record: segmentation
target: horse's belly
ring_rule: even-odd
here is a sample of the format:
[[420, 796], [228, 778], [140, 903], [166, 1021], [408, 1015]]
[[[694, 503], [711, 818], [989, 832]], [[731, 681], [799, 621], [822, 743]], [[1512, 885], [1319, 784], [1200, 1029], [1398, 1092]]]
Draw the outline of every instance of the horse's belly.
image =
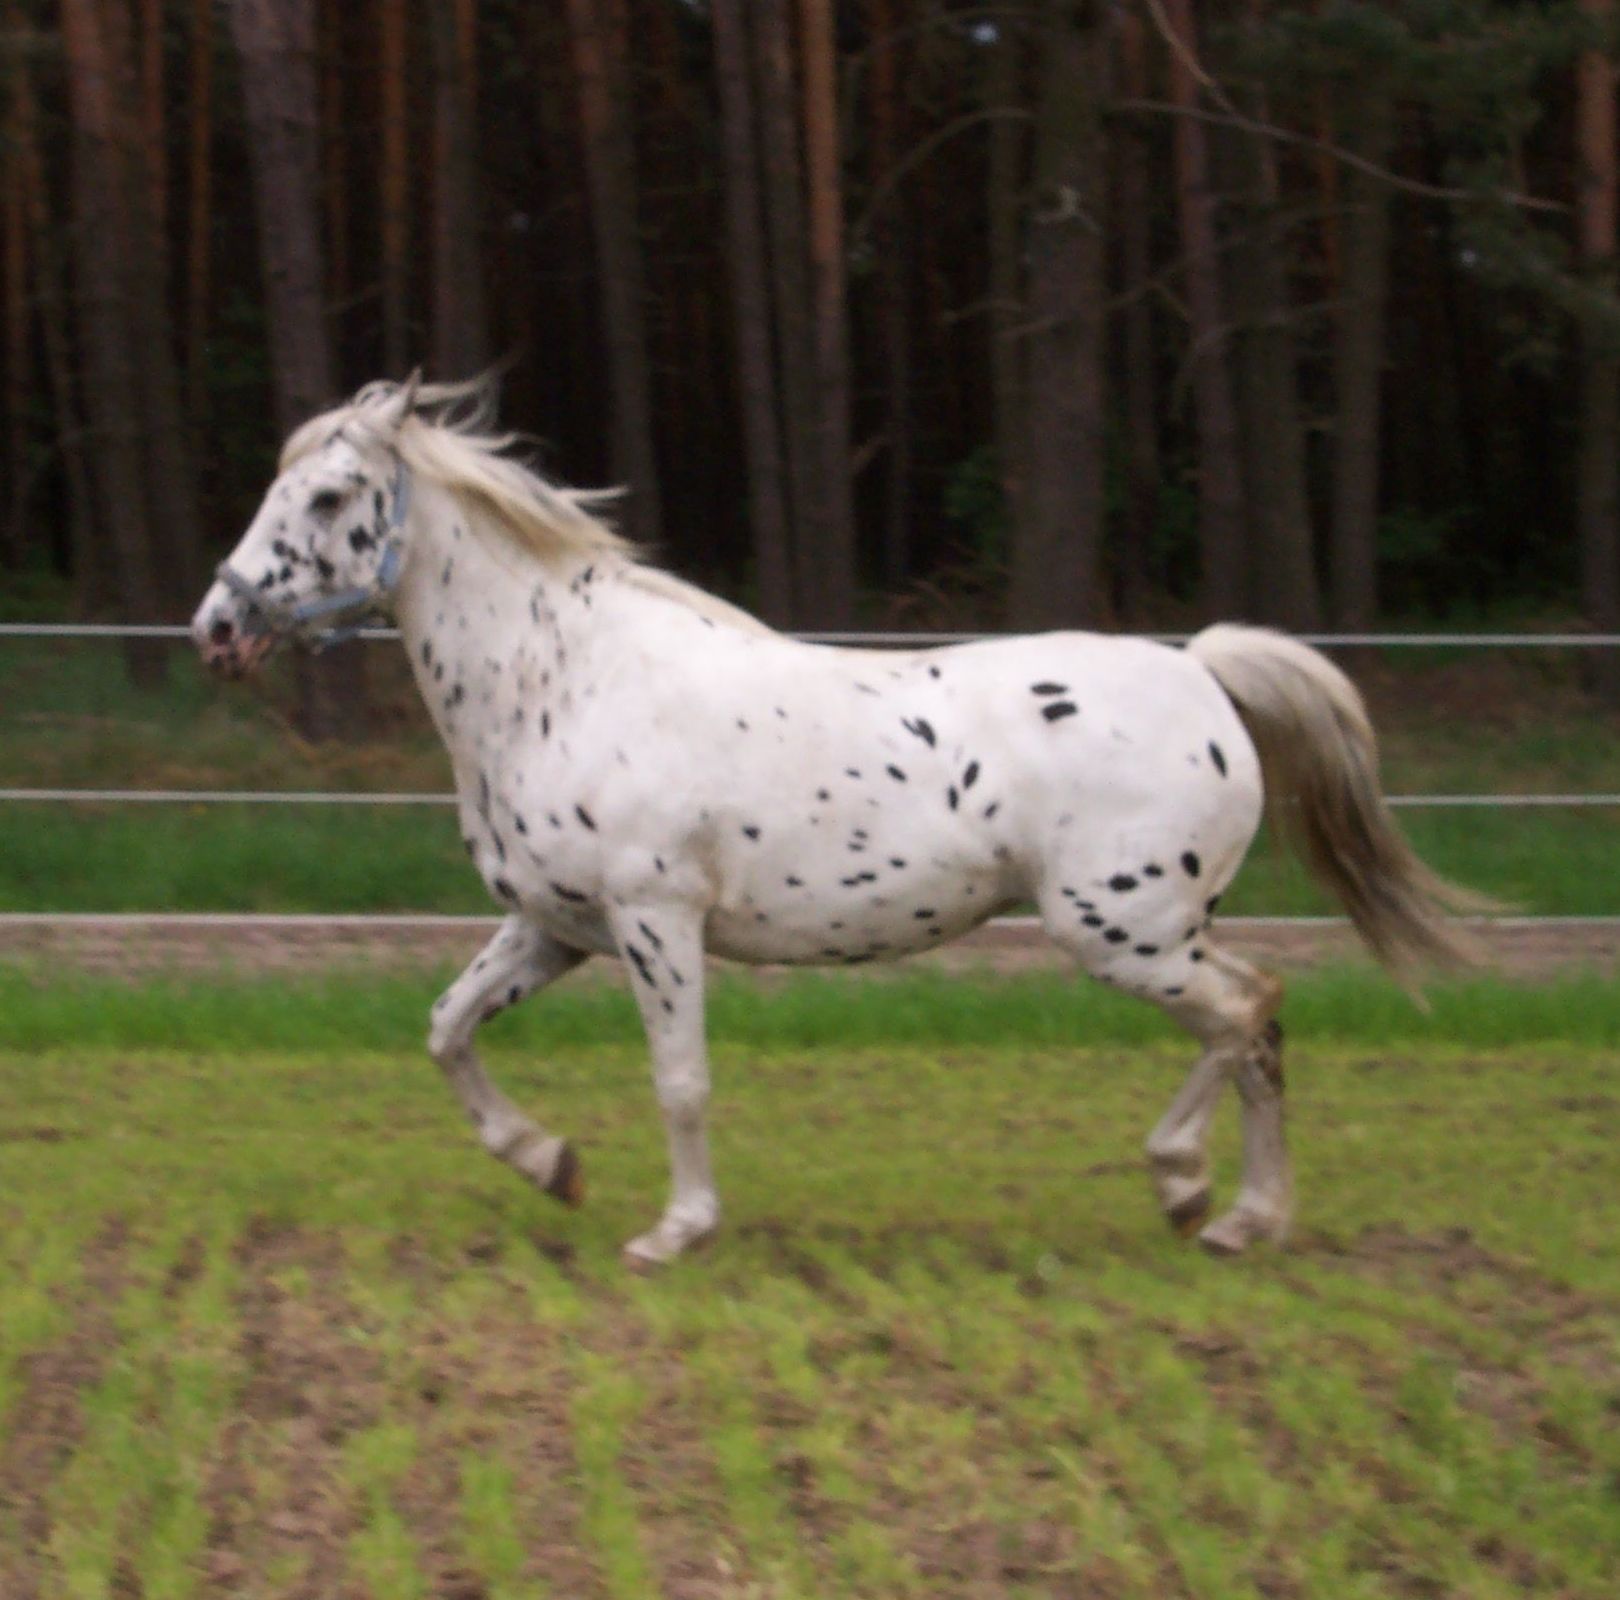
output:
[[818, 887], [796, 881], [777, 893], [744, 892], [736, 902], [716, 907], [709, 915], [704, 942], [715, 955], [751, 963], [834, 964], [891, 959], [929, 949], [963, 934], [995, 913], [1008, 898], [1001, 872], [991, 865], [945, 873], [894, 868], [888, 857], [850, 864], [831, 885]]

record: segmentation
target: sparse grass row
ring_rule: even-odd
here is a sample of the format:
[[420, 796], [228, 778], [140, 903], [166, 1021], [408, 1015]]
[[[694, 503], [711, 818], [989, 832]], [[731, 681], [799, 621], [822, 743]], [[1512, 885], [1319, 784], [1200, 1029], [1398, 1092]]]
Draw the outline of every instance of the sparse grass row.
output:
[[[881, 1041], [855, 1001], [851, 1044], [841, 1049], [721, 1042], [716, 1143], [730, 1223], [713, 1250], [651, 1282], [625, 1277], [615, 1249], [659, 1204], [665, 1174], [640, 1049], [630, 1044], [494, 1052], [497, 1075], [583, 1142], [593, 1197], [583, 1213], [561, 1213], [483, 1158], [420, 1056], [215, 1051], [0, 1053], [0, 1195], [5, 1196], [0, 1318], [0, 1578], [43, 1597], [479, 1593], [501, 1600], [701, 1593], [866, 1600], [943, 1594], [1294, 1597], [1548, 1594], [1604, 1600], [1620, 1585], [1613, 1406], [1620, 1395], [1620, 1276], [1594, 1245], [1618, 1220], [1603, 1135], [1620, 1103], [1610, 1055], [1555, 1044], [1489, 1053], [1294, 1043], [1291, 1114], [1303, 1187], [1299, 1239], [1289, 1253], [1215, 1264], [1165, 1235], [1134, 1154], [1184, 1069], [1186, 1050], [1056, 1050], [1042, 1043]], [[76, 1383], [52, 1451], [35, 1438], [51, 1371]], [[1223, 1124], [1217, 1158], [1230, 1195], [1235, 1132]], [[73, 1339], [73, 1363], [37, 1360]]]

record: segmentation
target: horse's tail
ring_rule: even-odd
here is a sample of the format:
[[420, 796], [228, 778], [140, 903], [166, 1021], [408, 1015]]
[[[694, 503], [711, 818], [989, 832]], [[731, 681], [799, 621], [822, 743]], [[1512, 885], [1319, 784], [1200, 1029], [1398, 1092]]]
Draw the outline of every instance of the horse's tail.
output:
[[1255, 745], [1260, 762], [1268, 821], [1274, 834], [1293, 847], [1319, 882], [1341, 902], [1367, 946], [1404, 986], [1414, 991], [1418, 969], [1427, 964], [1476, 965], [1483, 957], [1477, 943], [1447, 918], [1449, 913], [1486, 911], [1494, 903], [1442, 880], [1419, 860], [1399, 830], [1380, 786], [1376, 738], [1359, 691], [1337, 667], [1314, 649], [1275, 631], [1222, 624], [1206, 629], [1191, 641], [1187, 650], [1210, 671], [1236, 708]]

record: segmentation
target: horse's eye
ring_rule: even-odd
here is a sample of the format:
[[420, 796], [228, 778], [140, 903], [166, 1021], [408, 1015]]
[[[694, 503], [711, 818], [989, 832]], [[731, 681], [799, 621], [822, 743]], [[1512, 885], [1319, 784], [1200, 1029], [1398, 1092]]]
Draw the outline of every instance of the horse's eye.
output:
[[317, 492], [309, 502], [309, 513], [319, 517], [329, 517], [336, 512], [342, 502], [343, 496], [338, 490], [327, 489]]

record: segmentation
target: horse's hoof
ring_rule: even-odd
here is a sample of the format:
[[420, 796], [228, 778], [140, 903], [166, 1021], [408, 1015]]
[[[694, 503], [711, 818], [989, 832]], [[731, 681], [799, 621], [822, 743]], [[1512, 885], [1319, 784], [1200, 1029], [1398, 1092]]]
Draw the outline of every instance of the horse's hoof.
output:
[[1197, 1235], [1207, 1219], [1212, 1203], [1211, 1191], [1206, 1189], [1179, 1202], [1166, 1212], [1166, 1217], [1170, 1225], [1180, 1238], [1189, 1239]]
[[585, 1189], [580, 1161], [571, 1143], [566, 1141], [561, 1146], [552, 1178], [545, 1188], [545, 1192], [571, 1208], [578, 1208], [584, 1203]]
[[1219, 1258], [1229, 1258], [1243, 1253], [1251, 1245], [1257, 1243], [1282, 1244], [1287, 1234], [1287, 1217], [1274, 1218], [1245, 1209], [1235, 1209], [1213, 1223], [1198, 1234], [1198, 1243], [1208, 1253]]
[[638, 1252], [633, 1245], [626, 1245], [621, 1252], [621, 1261], [625, 1269], [639, 1276], [649, 1276], [661, 1270], [667, 1263], [669, 1258], [664, 1258]]

